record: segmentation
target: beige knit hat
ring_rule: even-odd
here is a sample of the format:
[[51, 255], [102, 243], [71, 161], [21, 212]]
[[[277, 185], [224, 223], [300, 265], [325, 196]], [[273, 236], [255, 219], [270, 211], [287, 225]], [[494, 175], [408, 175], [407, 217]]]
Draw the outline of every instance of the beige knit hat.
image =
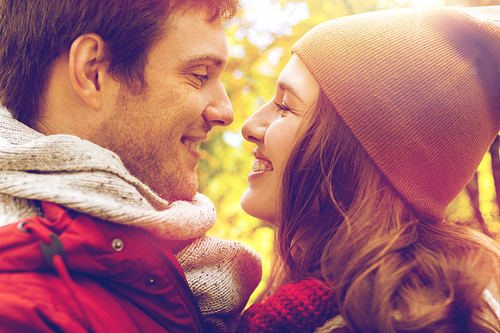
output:
[[444, 8], [387, 10], [337, 19], [318, 25], [298, 41], [292, 49], [306, 65], [339, 114], [377, 166], [402, 197], [422, 216], [442, 220], [447, 206], [469, 181], [500, 128], [500, 7]]

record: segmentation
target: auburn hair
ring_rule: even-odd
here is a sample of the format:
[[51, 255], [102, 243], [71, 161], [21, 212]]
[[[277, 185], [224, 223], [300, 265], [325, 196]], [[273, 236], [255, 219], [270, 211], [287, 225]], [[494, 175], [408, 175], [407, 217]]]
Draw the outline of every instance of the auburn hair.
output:
[[178, 10], [182, 11], [207, 9], [209, 22], [218, 19], [224, 20], [235, 16], [239, 0], [57, 0], [0, 0], [0, 104], [9, 110], [16, 119], [31, 127], [35, 126], [52, 65], [61, 54], [68, 52], [73, 41], [79, 36], [86, 33], [96, 33], [105, 41], [105, 59], [99, 59], [109, 63], [108, 72], [131, 88], [143, 87], [144, 83], [144, 69], [150, 49], [160, 37], [166, 33], [166, 23], [170, 14]]
[[491, 239], [463, 225], [420, 218], [396, 192], [370, 159], [352, 133], [338, 115], [324, 93], [321, 91], [316, 107], [307, 114], [290, 155], [282, 179], [276, 240], [279, 259], [274, 271], [285, 275], [275, 278], [274, 289], [278, 281], [296, 281], [307, 278], [316, 278], [326, 281], [337, 292], [340, 311], [347, 325], [338, 331], [373, 332], [498, 332], [499, 320], [484, 298], [486, 288], [498, 285], [500, 254], [499, 246]]

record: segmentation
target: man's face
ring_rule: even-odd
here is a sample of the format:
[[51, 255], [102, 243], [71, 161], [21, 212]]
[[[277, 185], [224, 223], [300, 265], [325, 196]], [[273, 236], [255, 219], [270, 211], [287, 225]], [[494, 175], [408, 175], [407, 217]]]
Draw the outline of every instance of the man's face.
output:
[[117, 153], [131, 173], [142, 181], [163, 198], [169, 200], [190, 200], [197, 192], [197, 179], [195, 168], [199, 159], [198, 149], [201, 141], [206, 140], [207, 134], [213, 126], [231, 124], [233, 115], [230, 102], [220, 80], [220, 75], [225, 66], [228, 56], [227, 44], [220, 21], [206, 22], [204, 12], [180, 12], [173, 14], [169, 19], [166, 35], [151, 49], [145, 71], [146, 88], [138, 95], [134, 95], [122, 85], [112, 116], [102, 124], [98, 130], [93, 133], [92, 141]]

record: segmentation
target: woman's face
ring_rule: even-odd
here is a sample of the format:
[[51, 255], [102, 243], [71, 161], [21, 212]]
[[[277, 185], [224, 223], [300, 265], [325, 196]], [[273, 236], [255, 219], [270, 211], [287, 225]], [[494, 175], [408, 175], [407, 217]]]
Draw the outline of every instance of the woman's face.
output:
[[298, 56], [293, 55], [291, 59], [281, 73], [277, 82], [275, 94], [272, 99], [249, 117], [245, 122], [242, 128], [242, 133], [245, 139], [258, 145], [254, 151], [255, 159], [248, 177], [248, 188], [242, 196], [241, 203], [243, 210], [249, 214], [260, 219], [273, 224], [277, 216], [278, 188], [287, 158], [297, 134], [298, 127], [306, 112], [314, 107], [319, 94], [319, 85]]

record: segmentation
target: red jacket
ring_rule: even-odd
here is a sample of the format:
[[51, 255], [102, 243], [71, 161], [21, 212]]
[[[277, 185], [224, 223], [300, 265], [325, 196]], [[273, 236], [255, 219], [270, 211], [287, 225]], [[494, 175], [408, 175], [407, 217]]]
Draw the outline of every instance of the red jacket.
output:
[[203, 327], [200, 311], [186, 281], [181, 268], [167, 244], [150, 233], [142, 229], [106, 222], [81, 214], [70, 212], [54, 204], [41, 203], [46, 218], [35, 217], [0, 228], [0, 332], [73, 332], [203, 332]]

